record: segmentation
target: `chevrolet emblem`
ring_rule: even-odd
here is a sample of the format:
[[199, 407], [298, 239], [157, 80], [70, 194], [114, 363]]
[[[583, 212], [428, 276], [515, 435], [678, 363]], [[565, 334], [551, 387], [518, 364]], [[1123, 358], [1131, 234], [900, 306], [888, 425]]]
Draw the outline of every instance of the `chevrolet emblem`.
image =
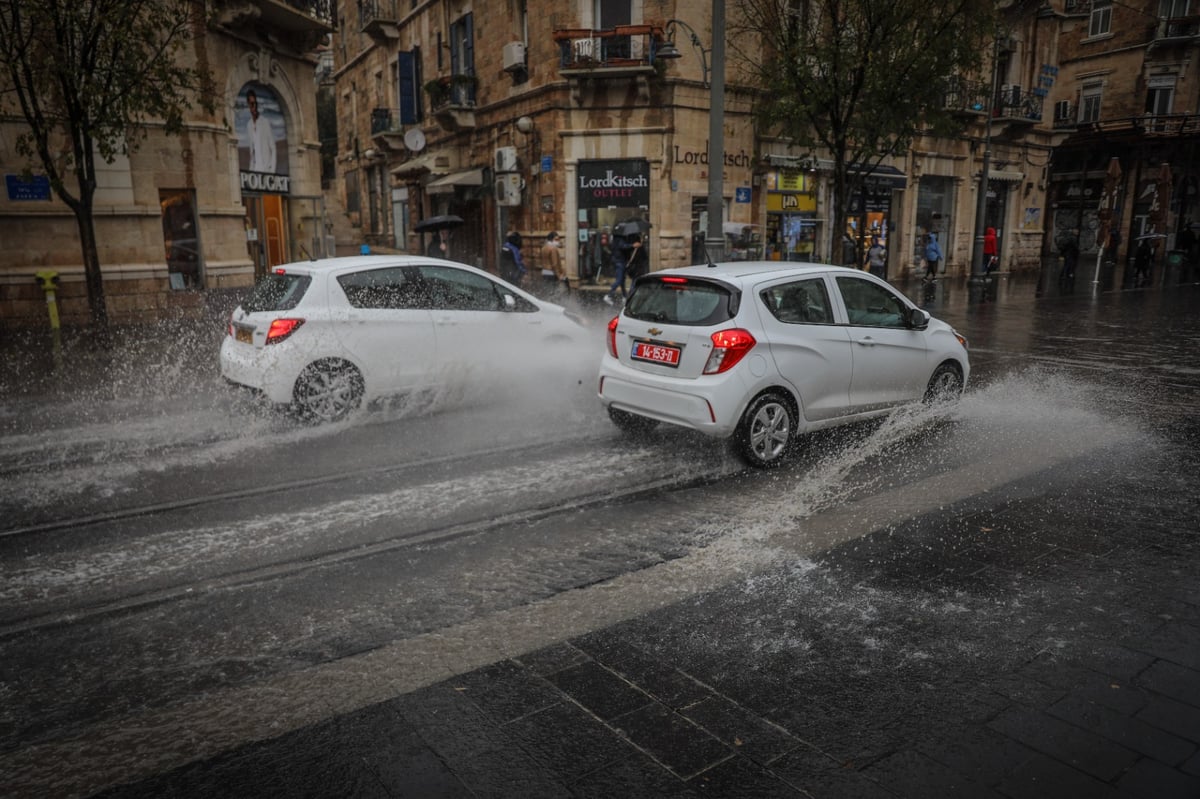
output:
[[660, 335], [663, 331], [657, 328], [650, 328], [647, 332], [651, 335]]

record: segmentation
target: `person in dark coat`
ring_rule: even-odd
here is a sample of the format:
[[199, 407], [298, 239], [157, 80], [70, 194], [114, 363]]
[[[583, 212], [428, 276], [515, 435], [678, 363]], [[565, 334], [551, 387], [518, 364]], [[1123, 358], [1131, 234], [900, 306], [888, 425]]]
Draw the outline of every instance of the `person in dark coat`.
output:
[[1150, 274], [1154, 251], [1149, 239], [1142, 239], [1137, 246], [1134, 263], [1134, 276], [1135, 287], [1142, 287], [1150, 284]]
[[510, 232], [501, 248], [500, 267], [500, 276], [505, 280], [514, 285], [520, 286], [526, 273], [526, 268], [523, 260], [521, 248], [522, 242], [521, 235], [515, 231]]
[[1063, 259], [1063, 265], [1061, 276], [1063, 280], [1073, 280], [1079, 256], [1079, 237], [1077, 229], [1070, 229], [1059, 247], [1059, 252]]

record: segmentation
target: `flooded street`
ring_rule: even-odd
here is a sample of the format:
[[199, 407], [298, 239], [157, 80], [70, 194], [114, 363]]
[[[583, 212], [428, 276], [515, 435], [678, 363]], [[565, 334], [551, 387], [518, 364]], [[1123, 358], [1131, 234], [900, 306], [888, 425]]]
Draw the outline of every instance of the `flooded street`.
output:
[[[1110, 634], [1200, 620], [1194, 529], [1200, 419], [1200, 290], [1194, 285], [1126, 292], [1039, 292], [1033, 282], [1001, 279], [982, 296], [957, 283], [909, 294], [971, 341], [972, 383], [957, 406], [903, 409], [880, 421], [812, 435], [782, 469], [749, 472], [722, 444], [663, 426], [636, 441], [624, 437], [606, 420], [595, 397], [594, 374], [607, 316], [592, 308], [597, 348], [553, 364], [513, 365], [500, 382], [465, 379], [454, 391], [383, 405], [331, 427], [306, 427], [230, 393], [215, 373], [221, 330], [172, 331], [167, 345], [130, 341], [113, 356], [67, 346], [67, 365], [47, 374], [46, 352], [27, 348], [5, 360], [0, 436], [0, 792], [19, 796], [82, 795], [141, 780], [128, 795], [161, 795], [167, 782], [182, 795], [205, 795], [178, 767], [408, 696], [412, 702], [447, 681], [481, 686], [496, 663], [552, 651], [573, 665], [603, 660], [613, 637], [690, 674], [708, 690], [808, 742], [847, 722], [846, 707], [870, 708], [870, 734], [821, 749], [837, 759], [881, 765], [926, 703], [921, 686], [990, 684], [996, 670], [1084, 658], [1120, 642]], [[1133, 605], [1162, 552], [1179, 552], [1180, 571], [1161, 575], [1155, 588], [1174, 597], [1154, 614]], [[639, 749], [682, 780], [697, 773], [648, 743]], [[815, 680], [806, 715], [787, 699], [806, 680]], [[1200, 667], [1200, 641], [1184, 639], [1178, 661]], [[1082, 769], [1102, 783], [1120, 778]]]

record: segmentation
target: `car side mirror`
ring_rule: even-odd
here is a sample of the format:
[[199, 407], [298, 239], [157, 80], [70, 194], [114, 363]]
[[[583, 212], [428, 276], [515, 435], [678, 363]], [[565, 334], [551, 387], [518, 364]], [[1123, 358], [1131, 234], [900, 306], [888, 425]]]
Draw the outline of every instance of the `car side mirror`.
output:
[[922, 309], [913, 307], [909, 311], [907, 321], [907, 327], [918, 330], [923, 330], [927, 328], [931, 319], [931, 315], [926, 311]]
[[504, 310], [511, 311], [516, 308], [516, 300], [513, 295], [506, 293], [503, 296]]

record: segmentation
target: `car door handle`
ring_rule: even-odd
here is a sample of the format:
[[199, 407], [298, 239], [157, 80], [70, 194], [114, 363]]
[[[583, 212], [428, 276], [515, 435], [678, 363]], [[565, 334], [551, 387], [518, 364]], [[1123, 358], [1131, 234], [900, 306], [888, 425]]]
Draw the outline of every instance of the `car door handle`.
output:
[[868, 336], [857, 340], [856, 344], [857, 343], [862, 346], [874, 346], [876, 343], [873, 338]]

